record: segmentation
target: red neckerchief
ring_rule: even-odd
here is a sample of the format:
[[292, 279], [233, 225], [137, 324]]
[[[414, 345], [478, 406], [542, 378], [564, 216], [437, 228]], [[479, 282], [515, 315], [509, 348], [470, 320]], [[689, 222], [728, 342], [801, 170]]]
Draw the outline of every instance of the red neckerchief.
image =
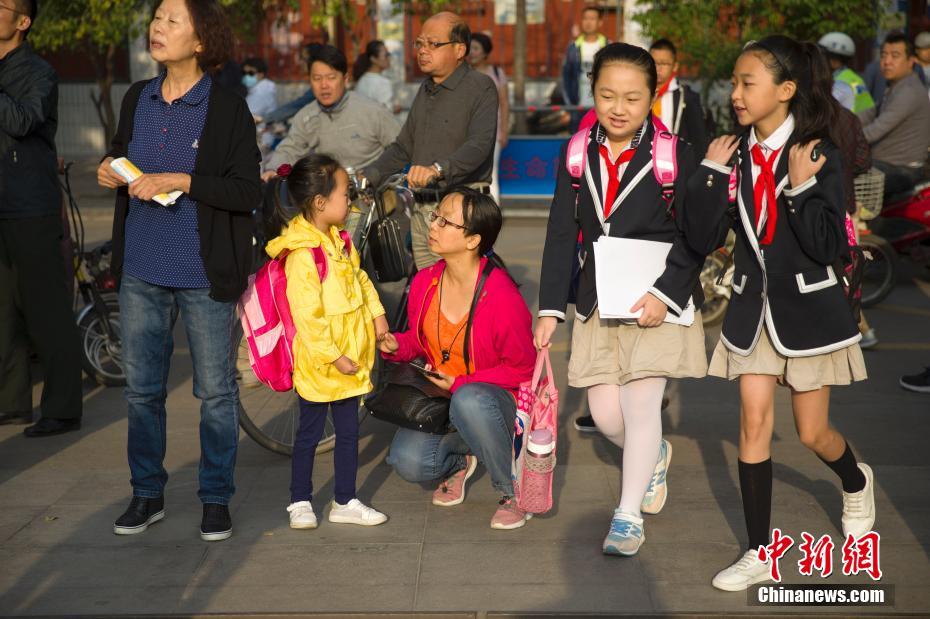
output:
[[657, 92], [656, 97], [657, 99], [661, 99], [668, 90], [672, 81], [676, 78], [676, 74], [674, 72], [667, 81], [662, 85], [660, 87]]
[[752, 162], [761, 168], [754, 186], [754, 194], [755, 212], [757, 225], [761, 218], [763, 198], [765, 196], [766, 208], [766, 223], [760, 241], [760, 245], [767, 245], [771, 244], [775, 231], [777, 218], [776, 186], [773, 165], [781, 149], [773, 150], [767, 161], [760, 146], [757, 142], [751, 149]]
[[600, 154], [605, 163], [607, 168], [608, 182], [607, 193], [603, 208], [605, 221], [609, 217], [613, 203], [618, 193], [620, 184], [619, 173], [619, 167], [625, 163], [629, 162], [636, 152], [636, 148], [629, 148], [621, 152], [616, 161], [611, 163], [609, 150], [605, 144], [599, 144], [599, 150]]

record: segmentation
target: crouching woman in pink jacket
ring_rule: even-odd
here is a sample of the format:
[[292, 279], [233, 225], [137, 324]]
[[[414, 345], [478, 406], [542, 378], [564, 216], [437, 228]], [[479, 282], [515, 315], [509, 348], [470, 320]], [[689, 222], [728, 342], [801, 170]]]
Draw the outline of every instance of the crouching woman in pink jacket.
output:
[[[469, 188], [457, 188], [449, 192], [431, 216], [429, 248], [443, 259], [417, 274], [412, 283], [408, 307], [409, 331], [386, 335], [379, 345], [385, 359], [401, 363], [423, 357], [442, 378], [429, 380], [451, 392], [450, 419], [455, 431], [439, 436], [402, 428], [396, 432], [387, 461], [401, 477], [414, 483], [441, 480], [431, 499], [435, 506], [450, 507], [463, 503], [466, 482], [474, 473], [479, 461], [487, 468], [492, 484], [503, 496], [491, 521], [492, 529], [514, 529], [524, 525], [528, 516], [516, 506], [511, 478], [511, 451], [516, 411], [516, 393], [521, 383], [532, 378], [536, 355], [533, 339], [531, 315], [514, 281], [492, 249], [502, 226], [502, 214], [492, 197]], [[465, 334], [469, 316], [473, 312], [469, 341], [469, 368], [465, 360]], [[489, 260], [493, 266], [475, 300], [476, 287]]]

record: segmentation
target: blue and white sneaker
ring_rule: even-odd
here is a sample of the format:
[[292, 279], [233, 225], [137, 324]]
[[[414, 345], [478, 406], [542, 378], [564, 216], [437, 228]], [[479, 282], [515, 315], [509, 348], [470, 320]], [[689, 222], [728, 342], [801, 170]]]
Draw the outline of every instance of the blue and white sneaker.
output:
[[668, 441], [663, 438], [661, 442], [659, 457], [651, 480], [641, 504], [641, 512], [649, 514], [656, 514], [660, 512], [664, 506], [668, 496], [667, 481], [667, 475], [668, 469], [672, 456], [672, 446]]
[[609, 530], [603, 544], [603, 553], [607, 555], [614, 555], [631, 556], [636, 554], [643, 543], [645, 538], [643, 524], [643, 519], [616, 509]]

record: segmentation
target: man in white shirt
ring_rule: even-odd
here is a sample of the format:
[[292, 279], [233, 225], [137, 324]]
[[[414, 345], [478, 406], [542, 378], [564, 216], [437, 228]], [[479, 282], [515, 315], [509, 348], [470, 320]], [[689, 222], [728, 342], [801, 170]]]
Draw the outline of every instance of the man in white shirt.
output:
[[707, 145], [707, 138], [703, 112], [699, 95], [687, 86], [680, 83], [677, 76], [679, 67], [676, 46], [669, 39], [658, 39], [650, 47], [650, 52], [656, 64], [657, 76], [657, 97], [653, 107], [653, 112], [671, 132], [692, 145], [697, 159], [703, 158]]
[[[564, 101], [570, 105], [576, 105], [587, 108], [594, 107], [592, 87], [588, 75], [593, 67], [594, 57], [599, 50], [607, 45], [608, 41], [607, 37], [599, 32], [602, 25], [602, 9], [596, 5], [588, 5], [582, 10], [581, 27], [581, 35], [569, 45], [565, 55], [562, 71], [562, 85]], [[582, 116], [581, 112], [573, 114], [572, 131], [576, 127]]]

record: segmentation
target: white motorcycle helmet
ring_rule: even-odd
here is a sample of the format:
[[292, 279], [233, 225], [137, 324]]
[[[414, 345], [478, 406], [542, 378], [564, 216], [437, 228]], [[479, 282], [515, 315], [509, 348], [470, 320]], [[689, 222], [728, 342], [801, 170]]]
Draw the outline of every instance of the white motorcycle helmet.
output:
[[851, 37], [841, 32], [831, 32], [824, 35], [819, 39], [818, 44], [828, 52], [849, 58], [855, 56], [855, 44]]

